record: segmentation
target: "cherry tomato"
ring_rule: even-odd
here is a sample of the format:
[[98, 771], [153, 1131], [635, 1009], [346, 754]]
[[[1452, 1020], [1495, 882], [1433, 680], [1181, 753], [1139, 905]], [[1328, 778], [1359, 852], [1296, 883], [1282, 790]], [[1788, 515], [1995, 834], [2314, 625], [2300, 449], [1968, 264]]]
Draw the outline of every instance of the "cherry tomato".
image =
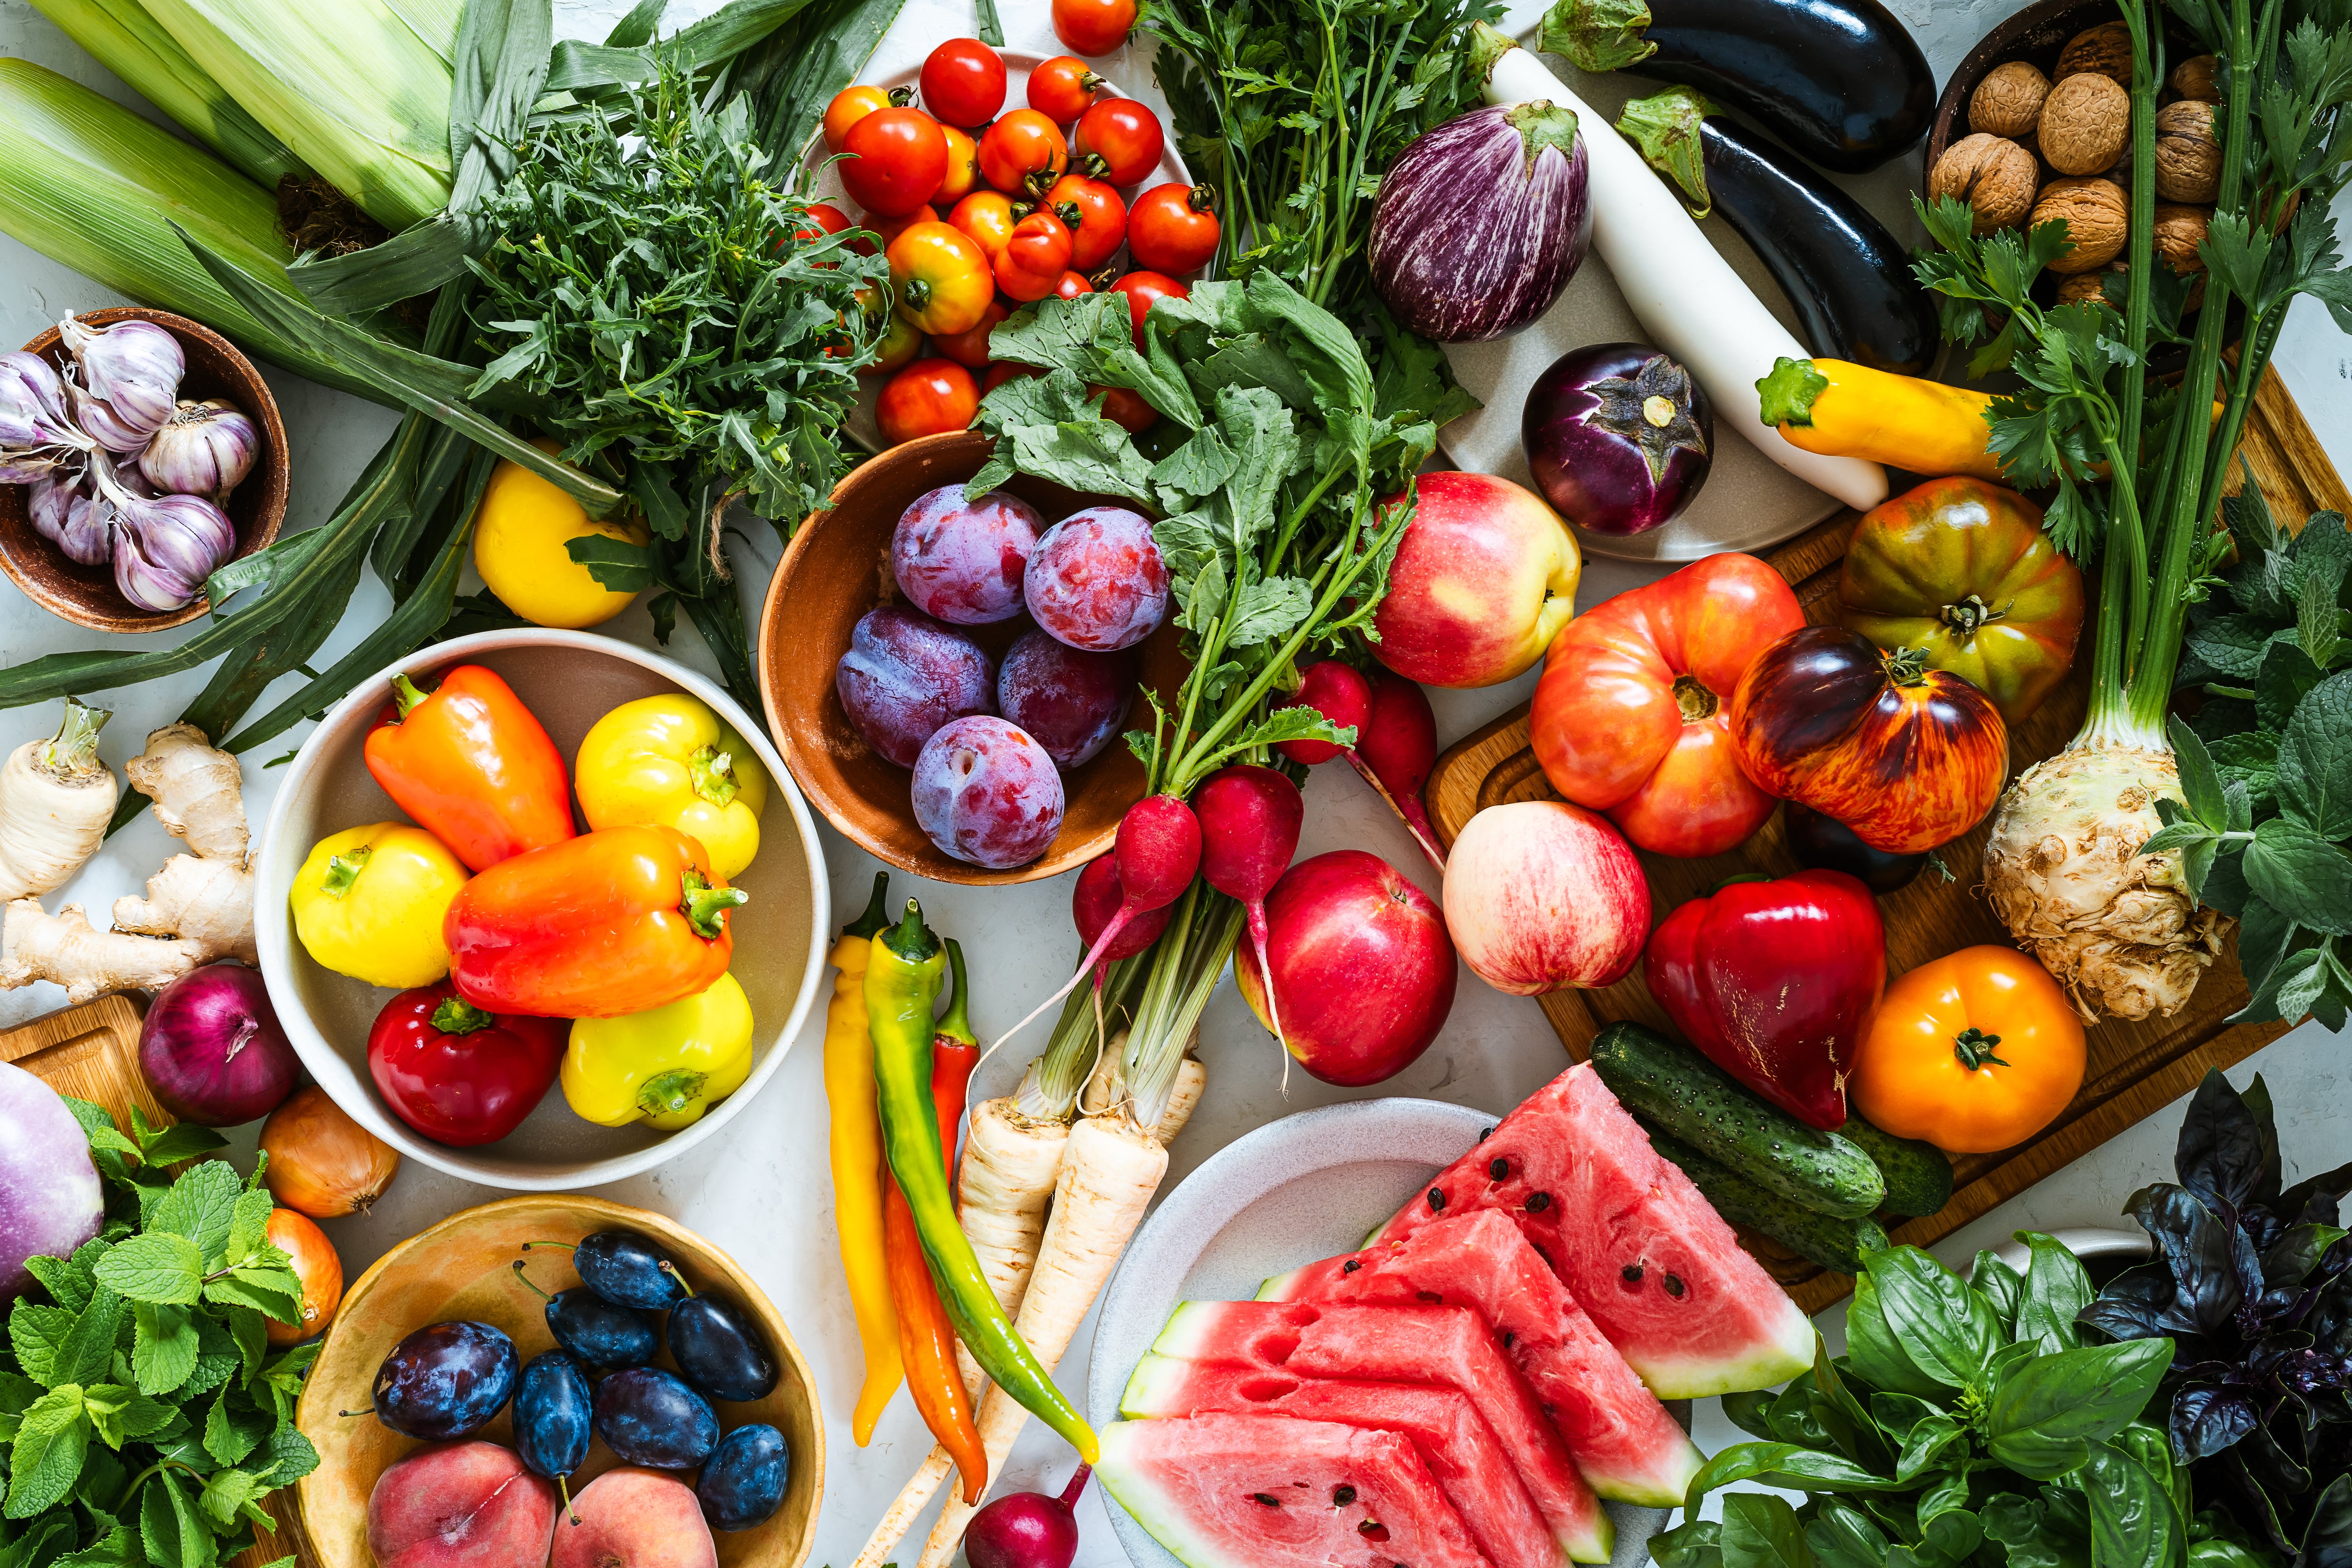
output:
[[989, 263], [978, 246], [960, 231], [942, 222], [927, 222], [911, 225], [889, 245], [887, 254], [899, 312], [927, 334], [950, 335], [968, 331], [982, 321], [993, 293]]
[[[1046, 201], [1074, 231], [1074, 267], [1085, 272], [1101, 266], [1115, 254], [1129, 229], [1129, 211], [1115, 188], [1108, 183], [1073, 173], [1059, 178], [1046, 194]], [[1076, 207], [1076, 217], [1065, 209], [1066, 205]]]
[[1061, 218], [1051, 210], [1040, 209], [1021, 219], [992, 264], [996, 284], [1009, 297], [1023, 302], [1034, 301], [1054, 291], [1062, 274], [1069, 268], [1073, 252], [1073, 235]]
[[1026, 84], [1027, 103], [1060, 125], [1070, 125], [1094, 103], [1107, 82], [1081, 59], [1066, 55], [1050, 58], [1033, 70]]
[[1136, 25], [1139, 10], [1137, 0], [1052, 0], [1051, 17], [1055, 35], [1066, 47], [1080, 56], [1099, 57], [1112, 53], [1124, 44]]
[[990, 366], [982, 384], [982, 396], [985, 395], [1007, 381], [1017, 378], [1035, 378], [1043, 375], [1044, 372], [1036, 367], [1011, 362], [997, 362]]
[[1160, 416], [1140, 395], [1131, 389], [1099, 385], [1088, 385], [1089, 395], [1099, 395], [1103, 400], [1103, 416], [1132, 435], [1141, 434], [1158, 421]]
[[843, 89], [829, 103], [823, 119], [823, 133], [828, 151], [838, 153], [843, 150], [847, 132], [856, 122], [871, 113], [892, 106], [892, 99], [879, 88], [866, 85], [856, 85]]
[[932, 204], [939, 206], [950, 206], [981, 186], [976, 142], [969, 132], [958, 127], [942, 124], [940, 129], [949, 149], [947, 169]]
[[862, 368], [860, 374], [874, 374], [893, 373], [914, 362], [921, 353], [927, 341], [925, 335], [903, 315], [894, 310], [889, 315], [888, 324], [877, 347], [877, 356], [874, 363]]
[[952, 38], [936, 47], [925, 59], [919, 73], [920, 101], [925, 109], [943, 123], [967, 127], [984, 125], [999, 112], [1006, 96], [1006, 68], [996, 50], [977, 38]]
[[[811, 203], [807, 208], [807, 221], [795, 229], [792, 239], [804, 245], [818, 241], [829, 235], [846, 231], [856, 226], [848, 217], [836, 207], [825, 203]], [[786, 242], [780, 240], [776, 248], [780, 254], [788, 248]], [[825, 262], [817, 264], [830, 268], [835, 263]]]
[[1189, 187], [1176, 182], [1157, 186], [1139, 196], [1129, 213], [1128, 240], [1134, 260], [1140, 266], [1171, 274], [1190, 273], [1206, 265], [1217, 249], [1221, 227], [1213, 208], [1214, 192], [1205, 184]]
[[979, 158], [982, 174], [992, 186], [1009, 195], [1035, 197], [1050, 188], [1068, 166], [1069, 147], [1057, 125], [1034, 109], [1017, 109], [1003, 115], [987, 129], [980, 140]]
[[1129, 303], [1136, 345], [1139, 351], [1144, 348], [1144, 321], [1152, 305], [1163, 299], [1186, 299], [1190, 291], [1177, 279], [1154, 271], [1136, 270], [1125, 274], [1109, 284], [1108, 290], [1125, 294]]
[[975, 242], [992, 265], [1013, 231], [1015, 222], [1011, 197], [994, 190], [976, 190], [959, 201], [948, 215], [947, 222]]
[[940, 354], [975, 372], [984, 370], [989, 363], [989, 340], [994, 325], [1007, 319], [1012, 311], [1003, 302], [992, 298], [979, 323], [963, 332], [933, 339], [933, 349]]
[[980, 393], [971, 371], [949, 359], [930, 358], [915, 361], [893, 377], [881, 392], [877, 409], [877, 422], [885, 440], [895, 446], [924, 436], [966, 429], [977, 412]]
[[931, 201], [947, 174], [949, 148], [939, 123], [929, 116], [911, 108], [890, 107], [875, 110], [851, 125], [844, 141], [845, 157], [837, 167], [847, 193], [868, 211], [887, 216], [905, 216]]
[[1103, 166], [1100, 177], [1118, 186], [1131, 186], [1149, 177], [1158, 168], [1164, 148], [1164, 132], [1158, 119], [1148, 107], [1132, 99], [1105, 99], [1087, 110], [1079, 119], [1073, 132], [1072, 143], [1082, 159], [1091, 153]]
[[861, 214], [858, 226], [877, 237], [878, 244], [872, 241], [854, 241], [851, 246], [862, 255], [871, 256], [884, 253], [899, 234], [917, 222], [939, 222], [938, 211], [927, 204], [904, 216], [887, 217], [869, 212]]
[[1057, 281], [1053, 291], [1056, 297], [1066, 300], [1073, 300], [1096, 291], [1089, 280], [1081, 273], [1072, 270], [1065, 272]]

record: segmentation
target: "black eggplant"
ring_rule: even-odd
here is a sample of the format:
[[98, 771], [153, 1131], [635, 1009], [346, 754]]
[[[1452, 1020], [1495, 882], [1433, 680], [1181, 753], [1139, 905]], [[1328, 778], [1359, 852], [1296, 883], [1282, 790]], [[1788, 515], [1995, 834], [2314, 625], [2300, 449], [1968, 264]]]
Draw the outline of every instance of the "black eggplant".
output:
[[1938, 314], [1930, 295], [1914, 279], [1906, 254], [1892, 234], [1854, 199], [1805, 163], [1727, 117], [1698, 92], [1681, 87], [1628, 104], [1615, 127], [1704, 216], [1717, 207], [1762, 260], [1798, 313], [1800, 336], [1815, 356], [1846, 360], [1885, 370], [1916, 374], [1927, 368], [1938, 342]]
[[1633, 68], [1646, 75], [1701, 89], [1754, 121], [1804, 158], [1840, 173], [1860, 173], [1880, 165], [1918, 141], [1929, 128], [1937, 100], [1935, 81], [1922, 52], [1901, 21], [1874, 0], [1560, 0], [1544, 18], [1538, 47], [1565, 56], [1588, 72]]

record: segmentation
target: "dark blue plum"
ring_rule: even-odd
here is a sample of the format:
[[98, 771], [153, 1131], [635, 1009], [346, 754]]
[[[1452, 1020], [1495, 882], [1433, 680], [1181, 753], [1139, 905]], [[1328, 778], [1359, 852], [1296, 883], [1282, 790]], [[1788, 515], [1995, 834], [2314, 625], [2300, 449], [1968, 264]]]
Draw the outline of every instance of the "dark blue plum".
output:
[[660, 1341], [656, 1326], [635, 1310], [611, 1302], [583, 1285], [562, 1290], [550, 1299], [545, 1310], [546, 1321], [558, 1343], [587, 1367], [600, 1372], [647, 1365], [658, 1352]]
[[594, 1429], [625, 1462], [658, 1468], [683, 1469], [701, 1464], [711, 1453], [720, 1438], [718, 1418], [709, 1402], [674, 1374], [658, 1369], [636, 1368], [613, 1373], [598, 1385], [594, 1406]]
[[687, 1381], [710, 1399], [742, 1403], [761, 1398], [777, 1384], [777, 1367], [758, 1328], [740, 1308], [726, 1300], [707, 1295], [692, 1297], [671, 1310], [667, 1328], [671, 1354]]
[[466, 1436], [490, 1421], [507, 1403], [516, 1385], [520, 1361], [512, 1341], [499, 1329], [478, 1321], [442, 1321], [416, 1331], [401, 1341], [381, 1364], [373, 1384], [373, 1408], [382, 1424], [403, 1435], [436, 1441]]
[[[633, 1231], [613, 1230], [591, 1234], [572, 1247], [574, 1267], [584, 1285], [610, 1303], [646, 1310], [666, 1310], [685, 1298], [688, 1291], [674, 1268], [649, 1238]], [[526, 1243], [526, 1249], [531, 1247], [566, 1247], [562, 1242]]]
[[791, 1455], [782, 1433], [772, 1426], [753, 1423], [729, 1431], [700, 1472], [696, 1490], [707, 1521], [716, 1530], [730, 1531], [747, 1530], [769, 1519], [782, 1503], [790, 1479]]
[[539, 1354], [524, 1366], [514, 1397], [513, 1425], [518, 1453], [525, 1468], [538, 1476], [562, 1481], [575, 1472], [587, 1458], [593, 1436], [593, 1392], [583, 1366], [562, 1351], [552, 1350]]

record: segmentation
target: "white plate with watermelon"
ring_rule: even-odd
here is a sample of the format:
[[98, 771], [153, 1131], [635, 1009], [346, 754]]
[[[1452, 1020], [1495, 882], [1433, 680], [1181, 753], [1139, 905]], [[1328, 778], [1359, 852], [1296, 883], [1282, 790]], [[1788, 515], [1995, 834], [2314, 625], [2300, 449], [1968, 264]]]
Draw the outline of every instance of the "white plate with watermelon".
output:
[[1478, 1110], [1420, 1099], [1361, 1101], [1300, 1113], [1256, 1131], [1215, 1154], [1166, 1200], [1137, 1237], [1106, 1296], [1089, 1371], [1092, 1419], [1103, 1438], [1102, 1478], [1116, 1531], [1135, 1568], [1253, 1568], [1274, 1562], [1345, 1564], [1345, 1568], [1559, 1568], [1566, 1561], [1639, 1564], [1701, 1458], [1685, 1434], [1688, 1397], [1780, 1384], [1812, 1363], [1813, 1330], [1677, 1170], [1664, 1161], [1587, 1067], [1549, 1084], [1498, 1124]]

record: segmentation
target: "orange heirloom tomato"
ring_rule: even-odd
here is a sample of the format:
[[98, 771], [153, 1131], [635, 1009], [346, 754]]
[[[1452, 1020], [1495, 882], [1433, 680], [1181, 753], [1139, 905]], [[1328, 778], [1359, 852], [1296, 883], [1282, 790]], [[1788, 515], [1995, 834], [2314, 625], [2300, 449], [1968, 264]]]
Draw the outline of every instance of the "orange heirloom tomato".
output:
[[877, 407], [877, 423], [886, 440], [894, 446], [924, 436], [968, 428], [978, 409], [979, 392], [971, 373], [953, 361], [933, 358], [915, 361], [886, 384]]
[[1221, 226], [1213, 209], [1214, 192], [1206, 185], [1187, 186], [1173, 182], [1154, 187], [1139, 197], [1129, 216], [1129, 245], [1138, 264], [1171, 274], [1189, 272], [1204, 266], [1217, 250]]
[[2079, 1091], [2085, 1071], [2085, 1029], [2058, 985], [2036, 960], [2007, 946], [1980, 945], [1956, 952], [1914, 968], [1891, 983], [1864, 1037], [1848, 1086], [1853, 1105], [1871, 1123], [1897, 1137], [1924, 1140], [1952, 1154], [1990, 1152], [2015, 1147], [2051, 1123]]
[[1029, 105], [1061, 125], [1071, 124], [1091, 106], [1108, 82], [1076, 56], [1065, 55], [1047, 59], [1030, 74], [1025, 90]]
[[942, 356], [973, 371], [983, 371], [989, 363], [989, 340], [994, 325], [1007, 319], [1012, 311], [1002, 302], [992, 298], [979, 323], [963, 332], [940, 336], [933, 341], [933, 347]]
[[849, 128], [842, 147], [845, 155], [837, 165], [845, 189], [866, 210], [886, 216], [902, 216], [930, 202], [948, 174], [949, 146], [939, 122], [919, 110], [893, 106], [870, 112]]
[[1052, 211], [1039, 210], [1020, 220], [994, 260], [993, 272], [997, 286], [1016, 301], [1030, 302], [1053, 292], [1062, 274], [1070, 268], [1073, 253], [1073, 238], [1070, 229]]
[[856, 122], [871, 113], [892, 106], [892, 100], [880, 88], [867, 85], [856, 85], [844, 89], [830, 101], [823, 119], [824, 138], [829, 151], [837, 153], [843, 150], [847, 132]]
[[952, 125], [941, 124], [941, 133], [948, 145], [949, 154], [946, 173], [933, 198], [934, 205], [950, 205], [959, 202], [979, 186], [980, 179], [976, 142], [970, 132]]
[[1012, 110], [990, 125], [980, 140], [979, 154], [981, 173], [992, 186], [1009, 195], [1042, 195], [1067, 168], [1070, 149], [1058, 126], [1038, 110], [1024, 108]]
[[949, 214], [946, 221], [977, 244], [991, 265], [1009, 239], [1015, 223], [1011, 198], [997, 190], [976, 190], [961, 199]]
[[1116, 189], [1108, 183], [1070, 173], [1058, 179], [1046, 194], [1045, 202], [1073, 232], [1073, 267], [1083, 273], [1094, 270], [1110, 258], [1129, 234], [1129, 210]]
[[950, 225], [935, 221], [912, 224], [891, 241], [887, 253], [898, 310], [927, 334], [950, 335], [968, 331], [981, 322], [993, 296], [993, 284], [987, 259], [978, 244]]

